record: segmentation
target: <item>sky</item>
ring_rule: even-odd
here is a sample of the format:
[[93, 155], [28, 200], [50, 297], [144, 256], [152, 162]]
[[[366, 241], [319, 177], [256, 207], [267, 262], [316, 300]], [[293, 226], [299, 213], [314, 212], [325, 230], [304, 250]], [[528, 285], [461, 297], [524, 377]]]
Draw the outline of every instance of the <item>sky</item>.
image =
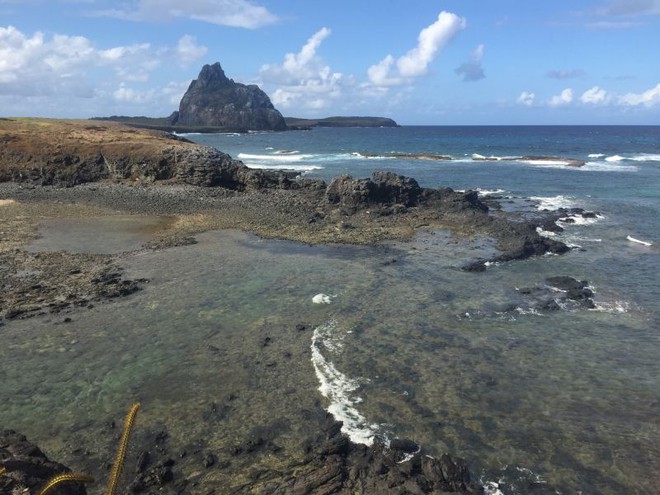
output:
[[204, 65], [220, 62], [227, 76], [237, 82], [260, 85], [284, 116], [315, 118], [339, 115], [386, 116], [403, 125], [447, 125], [644, 124], [660, 125], [660, 0], [182, 0], [0, 0], [0, 115], [75, 118], [117, 115], [163, 117], [176, 110], [185, 91]]

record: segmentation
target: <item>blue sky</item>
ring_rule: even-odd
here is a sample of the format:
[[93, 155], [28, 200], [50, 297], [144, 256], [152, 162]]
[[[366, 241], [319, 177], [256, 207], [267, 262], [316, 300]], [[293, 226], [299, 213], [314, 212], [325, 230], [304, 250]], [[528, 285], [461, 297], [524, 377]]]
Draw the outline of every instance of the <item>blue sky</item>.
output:
[[220, 62], [228, 77], [238, 82], [258, 84], [285, 116], [377, 115], [390, 117], [403, 124], [660, 124], [660, 0], [465, 0], [443, 1], [419, 0], [67, 0], [0, 0], [0, 115], [86, 118], [93, 116], [122, 115], [166, 116], [176, 109], [183, 93], [205, 63]]

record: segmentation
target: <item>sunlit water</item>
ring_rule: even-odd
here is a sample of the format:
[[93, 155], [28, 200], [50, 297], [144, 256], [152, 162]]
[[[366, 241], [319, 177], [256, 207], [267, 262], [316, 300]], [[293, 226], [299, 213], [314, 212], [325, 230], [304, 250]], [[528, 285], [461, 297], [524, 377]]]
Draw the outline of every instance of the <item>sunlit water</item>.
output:
[[[128, 277], [150, 279], [147, 289], [131, 297], [72, 314], [72, 322], [63, 323], [61, 315], [6, 324], [2, 329], [4, 345], [0, 349], [0, 391], [11, 399], [0, 404], [0, 424], [22, 431], [63, 460], [74, 459], [66, 447], [72, 440], [94, 446], [99, 421], [121, 417], [132, 401], [141, 400], [144, 428], [166, 423], [175, 444], [187, 447], [203, 440], [205, 449], [223, 449], [269, 430], [283, 458], [303, 455], [302, 439], [313, 435], [317, 416], [326, 408], [345, 422], [345, 431], [358, 442], [399, 437], [416, 439], [431, 455], [447, 451], [468, 458], [472, 471], [496, 493], [655, 493], [660, 479], [660, 359], [658, 249], [626, 241], [629, 234], [658, 243], [658, 189], [656, 161], [636, 162], [637, 170], [595, 172], [541, 168], [518, 164], [495, 164], [520, 171], [509, 176], [490, 164], [472, 164], [479, 187], [501, 189], [530, 208], [564, 201], [602, 213], [596, 222], [569, 226], [561, 238], [581, 247], [565, 254], [491, 266], [485, 273], [465, 273], [459, 266], [491, 251], [487, 240], [457, 241], [444, 231], [422, 233], [411, 245], [367, 248], [327, 246], [313, 247], [234, 232], [203, 233], [197, 245], [129, 255], [122, 260]], [[564, 310], [541, 315], [527, 311], [500, 313], [496, 308], [523, 302], [517, 288], [535, 286], [554, 274], [589, 280], [594, 291], [597, 310]], [[209, 406], [216, 402], [223, 413], [217, 422], [208, 421]], [[312, 302], [317, 294], [329, 295], [326, 305]], [[276, 149], [292, 148], [284, 143], [270, 143]], [[526, 189], [521, 175], [533, 177]], [[270, 139], [293, 139], [272, 134]]]

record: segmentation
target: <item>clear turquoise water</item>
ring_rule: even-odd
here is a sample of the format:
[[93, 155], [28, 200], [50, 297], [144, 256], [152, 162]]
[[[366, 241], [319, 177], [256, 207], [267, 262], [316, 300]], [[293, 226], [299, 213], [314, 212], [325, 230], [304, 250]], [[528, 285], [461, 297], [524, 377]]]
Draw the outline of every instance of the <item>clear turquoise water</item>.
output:
[[[491, 493], [656, 493], [660, 474], [660, 285], [657, 280], [660, 251], [626, 241], [628, 235], [659, 243], [659, 128], [458, 128], [328, 129], [292, 133], [194, 137], [234, 154], [263, 155], [258, 164], [282, 163], [280, 150], [298, 150], [300, 155], [320, 155], [295, 160], [296, 165], [325, 167], [308, 173], [324, 177], [347, 171], [359, 177], [383, 166], [419, 178], [422, 184], [501, 189], [520, 207], [536, 208], [541, 199], [599, 211], [603, 216], [594, 223], [568, 227], [562, 238], [583, 247], [562, 256], [549, 256], [490, 267], [484, 274], [463, 273], [458, 267], [489, 250], [487, 241], [458, 242], [442, 231], [423, 234], [411, 245], [372, 248], [312, 247], [227, 232], [203, 234], [198, 245], [126, 257], [127, 275], [151, 279], [146, 290], [122, 301], [99, 305], [63, 325], [57, 318], [10, 323], [1, 329], [5, 344], [0, 350], [0, 393], [13, 399], [0, 404], [0, 425], [21, 430], [67, 460], [67, 438], [91, 443], [95, 429], [85, 421], [121, 416], [132, 400], [142, 400], [144, 428], [166, 422], [175, 443], [203, 437], [211, 449], [238, 443], [261, 425], [275, 431], [284, 456], [294, 458], [304, 450], [300, 440], [310, 435], [308, 415], [328, 407], [346, 420], [346, 431], [355, 437], [413, 437], [432, 455], [446, 450], [468, 458], [474, 473], [490, 486]], [[498, 314], [487, 310], [500, 304], [521, 302], [515, 288], [534, 286], [553, 274], [590, 280], [598, 310], [569, 310], [548, 314]], [[511, 161], [473, 162], [472, 153], [502, 156], [533, 154], [582, 158], [589, 162], [583, 170], [533, 165]], [[451, 162], [358, 158], [352, 152], [384, 153], [388, 151], [449, 154], [457, 158]], [[211, 402], [224, 403], [230, 393], [236, 396], [222, 421], [212, 425], [200, 420]], [[313, 304], [312, 297], [320, 292], [332, 296], [330, 304]], [[309, 330], [296, 331], [297, 323], [306, 323]]]

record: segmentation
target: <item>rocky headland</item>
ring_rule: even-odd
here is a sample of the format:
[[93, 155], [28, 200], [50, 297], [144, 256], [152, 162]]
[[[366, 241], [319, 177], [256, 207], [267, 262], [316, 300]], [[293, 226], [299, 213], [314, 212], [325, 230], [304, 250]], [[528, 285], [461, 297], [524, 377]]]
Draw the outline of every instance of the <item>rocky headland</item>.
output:
[[[96, 217], [123, 214], [167, 215], [169, 219], [143, 249], [159, 249], [196, 242], [193, 235], [210, 229], [237, 228], [263, 236], [312, 243], [345, 243], [371, 245], [390, 240], [409, 241], [419, 230], [449, 228], [456, 238], [480, 236], [492, 239], [498, 253], [488, 260], [469, 260], [464, 268], [475, 272], [487, 269], [488, 261], [507, 261], [570, 250], [564, 243], [539, 235], [537, 229], [547, 227], [567, 212], [548, 212], [529, 219], [511, 216], [486, 204], [476, 191], [459, 192], [447, 187], [434, 189], [421, 187], [415, 179], [390, 172], [375, 172], [370, 178], [336, 177], [329, 183], [287, 173], [252, 170], [224, 153], [161, 132], [134, 128], [111, 122], [32, 119], [0, 119], [0, 324], [46, 314], [62, 324], [85, 308], [132, 294], [149, 281], [125, 279], [118, 261], [122, 255], [105, 255], [32, 252], [25, 248], [44, 220], [63, 217]], [[308, 457], [296, 465], [261, 473], [235, 493], [329, 494], [334, 493], [483, 493], [483, 489], [472, 481], [464, 461], [447, 455], [434, 459], [425, 456], [412, 441], [398, 441], [388, 447], [376, 442], [372, 448], [351, 444], [331, 417], [319, 426], [320, 436], [311, 442]], [[205, 486], [202, 492], [176, 474], [179, 453], [168, 450], [156, 434], [152, 450], [130, 486], [131, 493], [222, 493]], [[9, 471], [16, 456], [27, 449], [30, 453], [24, 467], [16, 468], [12, 479], [31, 480], [30, 463], [44, 464], [36, 447], [11, 447], [27, 441], [16, 433], [6, 432], [0, 443], [0, 464]], [[591, 294], [585, 282], [554, 278], [546, 284], [566, 290], [566, 299], [588, 307]], [[272, 448], [274, 457], [278, 449], [262, 437], [229, 452], [229, 456]], [[520, 290], [540, 301], [549, 301], [546, 287]], [[206, 455], [201, 461], [205, 468], [227, 462]], [[117, 434], [107, 433], [110, 442]]]
[[286, 130], [287, 126], [282, 115], [276, 110], [267, 94], [256, 85], [244, 85], [227, 78], [219, 62], [212, 65], [204, 65], [197, 79], [193, 80], [181, 101], [178, 112], [172, 118], [172, 125], [195, 126], [215, 126], [237, 130]]
[[[114, 122], [31, 119], [1, 119], [0, 130], [0, 198], [9, 201], [0, 207], [3, 264], [0, 314], [9, 319], [90, 304], [104, 297], [129, 294], [146, 281], [124, 281], [109, 256], [75, 256], [64, 253], [29, 253], [23, 249], [25, 242], [36, 235], [37, 224], [46, 219], [64, 216], [99, 216], [118, 213], [168, 215], [173, 218], [151, 244], [152, 248], [193, 242], [193, 235], [208, 229], [235, 228], [251, 231], [259, 235], [313, 243], [373, 244], [388, 240], [409, 240], [419, 229], [450, 228], [456, 237], [482, 235], [493, 239], [499, 253], [489, 259], [467, 260], [464, 270], [484, 271], [489, 262], [502, 262], [570, 250], [564, 243], [539, 235], [538, 228], [559, 228], [553, 223], [567, 212], [550, 212], [532, 219], [511, 218], [501, 211], [490, 208], [475, 191], [459, 192], [447, 187], [435, 189], [422, 188], [415, 179], [388, 172], [374, 172], [371, 178], [336, 177], [328, 184], [320, 180], [295, 177], [293, 173], [253, 170], [222, 152], [181, 139], [164, 132], [131, 128]], [[40, 276], [14, 276], [27, 268]]]

